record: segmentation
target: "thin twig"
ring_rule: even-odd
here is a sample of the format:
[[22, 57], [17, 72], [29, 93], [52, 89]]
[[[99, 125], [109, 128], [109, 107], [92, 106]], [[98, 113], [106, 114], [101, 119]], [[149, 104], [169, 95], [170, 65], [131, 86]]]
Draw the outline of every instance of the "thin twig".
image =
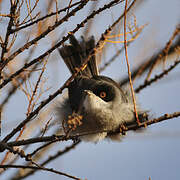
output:
[[[34, 104], [32, 103], [34, 99], [34, 97], [36, 94], [40, 81], [45, 70], [45, 66], [46, 66], [48, 60], [46, 60], [43, 67], [38, 79], [36, 83], [35, 87], [31, 96], [29, 100], [29, 104], [27, 110], [26, 116], [27, 116], [31, 113], [29, 112], [32, 112]], [[22, 135], [26, 127], [26, 125], [24, 125], [24, 126], [21, 130], [19, 134], [16, 138], [16, 141], [20, 140], [19, 139]], [[9, 153], [8, 151], [1, 162], [1, 165], [3, 165], [6, 161], [8, 157]]]
[[68, 5], [69, 8], [67, 10], [67, 15], [68, 15], [70, 7], [72, 4], [72, 0], [70, 0], [69, 4]]
[[[30, 138], [26, 140], [13, 141], [8, 143], [7, 142], [7, 146], [11, 147], [14, 146], [19, 146], [31, 144], [43, 142], [58, 141], [66, 141], [72, 139], [70, 140], [74, 140], [76, 138], [75, 136], [71, 136], [67, 137], [66, 135], [54, 135], [50, 136], [46, 136], [33, 138]], [[3, 144], [2, 145], [3, 147]]]
[[139, 124], [139, 125], [135, 123], [130, 125], [127, 125], [127, 126], [123, 128], [123, 131], [121, 128], [121, 127], [115, 131], [114, 132], [110, 132], [109, 135], [117, 134], [118, 133], [122, 133], [122, 131], [124, 132], [131, 130], [137, 130], [137, 129], [146, 127], [153, 124], [159, 123], [163, 121], [175, 118], [180, 117], [180, 112], [175, 112], [171, 114], [165, 114], [157, 118], [152, 119]]
[[145, 84], [140, 85], [139, 87], [135, 89], [135, 92], [138, 93], [143, 89], [155, 82], [160, 79], [164, 77], [164, 75], [166, 75], [172, 70], [180, 63], [180, 59], [178, 60], [176, 60], [173, 65], [172, 65], [167, 69], [163, 71], [163, 72], [158, 75], [155, 75], [155, 77], [149, 80], [147, 80], [143, 83]]
[[171, 114], [165, 114], [157, 118], [150, 120], [149, 120], [145, 122], [140, 124], [139, 127], [137, 125], [133, 125], [126, 128], [129, 128], [126, 130], [135, 130], [139, 128], [144, 127], [157, 123], [167, 120], [179, 117], [180, 116], [180, 112], [175, 112]]
[[7, 51], [7, 48], [10, 34], [12, 27], [14, 24], [14, 18], [17, 6], [19, 2], [19, 0], [17, 2], [11, 5], [10, 14], [11, 15], [10, 18], [8, 25], [6, 34], [4, 43], [2, 45], [1, 43], [2, 50], [1, 54], [0, 67], [1, 69], [1, 64], [3, 63], [4, 59], [4, 55]]
[[170, 48], [175, 37], [179, 34], [180, 34], [180, 25], [177, 25], [177, 26], [169, 40], [166, 44], [161, 54], [159, 54], [159, 56], [157, 60], [152, 64], [150, 68], [146, 78], [145, 81], [146, 81], [150, 78], [150, 74], [151, 75], [153, 70], [157, 64], [162, 58], [161, 59], [162, 55], [164, 59], [163, 62], [164, 65], [165, 61], [165, 60], [168, 54]]
[[[6, 150], [7, 149], [14, 154], [18, 154], [19, 156], [23, 158], [27, 161], [29, 161], [37, 167], [41, 169], [42, 170], [48, 171], [58, 174], [65, 176], [66, 176], [73, 179], [77, 179], [79, 180], [79, 178], [77, 178], [74, 176], [72, 176], [68, 174], [58, 171], [55, 170], [51, 168], [47, 168], [42, 166], [43, 165], [40, 165], [33, 161], [31, 157], [27, 155], [25, 155], [25, 152], [23, 150], [19, 149], [14, 149], [14, 147], [12, 147], [6, 146]], [[2, 164], [0, 167], [3, 166]]]
[[[136, 68], [135, 68], [131, 74], [132, 74], [132, 78], [133, 80], [138, 76], [140, 76], [148, 70], [154, 62], [158, 59], [160, 53], [161, 55], [163, 50], [164, 49], [160, 49], [159, 51], [154, 54], [151, 58], [146, 59]], [[175, 42], [170, 48], [168, 54], [169, 55], [170, 55], [176, 52], [176, 50], [180, 45], [180, 38], [178, 38]], [[127, 77], [126, 77], [120, 81], [120, 84], [123, 85], [127, 84], [129, 82], [129, 78]], [[160, 57], [162, 58], [165, 56]]]
[[39, 40], [43, 38], [63, 23], [67, 21], [70, 17], [75, 15], [75, 13], [79, 11], [81, 9], [87, 4], [89, 0], [84, 0], [83, 3], [81, 3], [78, 7], [74, 8], [70, 13], [69, 11], [69, 14], [65, 16], [60, 20], [53, 25], [48, 27], [45, 31], [38, 36], [27, 43], [20, 48], [6, 59], [2, 62], [0, 62], [0, 73], [4, 67], [12, 60], [18, 55], [23, 52], [23, 51], [27, 49], [34, 44], [36, 44]]
[[[124, 46], [115, 53], [117, 54], [115, 54], [102, 66], [99, 70], [99, 72], [101, 72], [105, 70], [110, 64], [116, 60], [119, 55], [123, 52], [124, 48]], [[126, 43], [127, 47], [133, 42], [135, 41], [129, 41]], [[136, 34], [131, 38], [135, 39], [133, 38], [138, 34]]]
[[[15, 28], [17, 29], [12, 29], [11, 32], [12, 33], [19, 31], [28, 27], [32, 26], [32, 25], [44, 20], [45, 19], [46, 19], [57, 14], [56, 12], [51, 12], [53, 13], [47, 14], [47, 15], [40, 18], [30, 23], [20, 27]], [[58, 15], [59, 14], [64, 11], [65, 11], [70, 7], [66, 7], [58, 11]], [[77, 2], [71, 5], [70, 8], [71, 8], [81, 3], [82, 3], [82, 1], [78, 1], [80, 2]]]
[[[27, 18], [30, 17], [31, 24], [32, 22], [33, 24], [33, 19], [36, 19], [32, 17], [31, 13], [33, 12], [37, 5], [39, 1], [40, 0], [36, 0], [36, 1], [32, 9], [30, 8], [29, 7], [27, 0], [26, 1], [27, 8], [28, 10], [28, 14], [24, 19], [21, 24], [24, 24]], [[14, 31], [15, 30], [12, 30], [12, 34]], [[30, 4], [30, 3], [29, 2], [29, 4]], [[38, 14], [39, 14], [39, 13], [38, 12]], [[36, 16], [35, 15], [35, 17], [36, 17]]]
[[[1, 44], [1, 49], [2, 47], [1, 54], [0, 65], [0, 69], [1, 69], [1, 64], [5, 61], [4, 55], [8, 52], [8, 46], [10, 34], [12, 27], [14, 24], [14, 18], [16, 11], [17, 6], [19, 2], [19, 0], [18, 0], [15, 2], [13, 3], [15, 4], [11, 3], [10, 14], [11, 15], [10, 18], [7, 28], [7, 29], [4, 42], [2, 43]], [[1, 115], [2, 115], [0, 111], [0, 136], [1, 134]], [[1, 70], [0, 70], [0, 81], [1, 83], [2, 75]], [[1, 112], [2, 108], [2, 106], [0, 109]]]
[[[72, 144], [73, 145], [67, 146], [64, 150], [60, 151], [62, 150], [58, 151], [55, 155], [52, 155], [46, 159], [42, 164], [41, 162], [41, 166], [43, 166], [54, 160], [55, 160], [59, 157], [65, 154], [66, 153], [67, 153], [75, 148], [80, 142], [81, 141], [78, 141]], [[38, 169], [33, 169], [35, 170], [30, 170], [32, 171], [25, 173], [27, 174], [20, 175], [16, 177], [13, 178], [13, 180], [20, 180], [24, 178], [34, 174]]]
[[140, 124], [139, 118], [137, 113], [136, 102], [134, 93], [132, 80], [131, 78], [131, 74], [129, 62], [128, 57], [127, 49], [127, 45], [126, 30], [126, 19], [127, 9], [127, 5], [128, 1], [126, 0], [125, 3], [125, 7], [124, 22], [124, 41], [125, 55], [127, 64], [128, 72], [128, 73], [130, 84], [132, 97], [134, 106], [134, 111], [136, 118], [138, 124]]
[[[65, 149], [61, 151], [62, 150], [58, 151], [55, 155], [52, 155], [45, 160], [43, 160], [45, 161], [41, 163], [41, 166], [43, 166], [54, 160], [55, 160], [59, 157], [65, 154], [66, 153], [67, 153], [75, 148], [80, 142], [81, 141], [78, 141], [76, 142], [71, 145], [66, 147]], [[21, 175], [21, 174], [14, 177], [13, 176], [13, 180], [18, 180], [23, 179], [34, 174], [38, 169], [32, 169], [32, 170], [26, 173]], [[30, 156], [32, 154], [31, 152]]]
[[31, 169], [42, 170], [51, 172], [57, 174], [65, 176], [71, 178], [72, 179], [79, 180], [81, 179], [74, 176], [68, 175], [70, 174], [65, 173], [55, 170], [52, 168], [38, 167], [34, 166], [30, 166], [16, 165], [0, 165], [0, 168], [4, 168], [2, 169], [9, 168], [14, 168], [18, 169], [16, 168]]

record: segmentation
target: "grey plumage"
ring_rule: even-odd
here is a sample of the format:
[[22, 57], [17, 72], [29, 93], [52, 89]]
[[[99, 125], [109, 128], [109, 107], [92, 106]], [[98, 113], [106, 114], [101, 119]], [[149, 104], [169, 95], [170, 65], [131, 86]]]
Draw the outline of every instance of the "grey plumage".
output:
[[[68, 96], [61, 105], [60, 107], [57, 107], [58, 117], [63, 125], [65, 130], [68, 130], [69, 126], [68, 117], [73, 114], [78, 115], [82, 117], [81, 124], [78, 124], [69, 134], [75, 135], [79, 135], [86, 134], [85, 136], [81, 136], [81, 139], [92, 141], [98, 141], [107, 137], [114, 138], [114, 136], [112, 137], [109, 132], [115, 131], [123, 124], [136, 123], [133, 104], [131, 100], [115, 81], [108, 77], [98, 75], [98, 71], [95, 56], [92, 56], [85, 70], [80, 72], [76, 78], [70, 84], [68, 88]], [[59, 50], [61, 56], [72, 74], [75, 72], [75, 67], [80, 67], [89, 53], [94, 47], [95, 42], [92, 36], [87, 42], [83, 38], [80, 42], [76, 40], [73, 34], [70, 38], [70, 45], [66, 45]], [[140, 117], [142, 113], [138, 107], [138, 113]], [[145, 119], [141, 118], [142, 122]]]

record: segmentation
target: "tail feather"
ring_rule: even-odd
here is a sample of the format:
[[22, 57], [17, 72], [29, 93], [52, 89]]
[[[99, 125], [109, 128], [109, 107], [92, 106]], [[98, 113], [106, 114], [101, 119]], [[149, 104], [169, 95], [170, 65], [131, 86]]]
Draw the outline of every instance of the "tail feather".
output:
[[[75, 72], [75, 68], [77, 67], [77, 68], [81, 66], [81, 65], [88, 56], [90, 52], [95, 46], [95, 41], [93, 36], [88, 40], [86, 42], [82, 36], [82, 41], [79, 42], [72, 34], [70, 37], [70, 45], [66, 45], [59, 49], [59, 52], [65, 63], [72, 74]], [[90, 59], [85, 69], [79, 73], [79, 75], [83, 75], [91, 77], [97, 75], [98, 75], [98, 69], [97, 67], [95, 55], [93, 55]]]

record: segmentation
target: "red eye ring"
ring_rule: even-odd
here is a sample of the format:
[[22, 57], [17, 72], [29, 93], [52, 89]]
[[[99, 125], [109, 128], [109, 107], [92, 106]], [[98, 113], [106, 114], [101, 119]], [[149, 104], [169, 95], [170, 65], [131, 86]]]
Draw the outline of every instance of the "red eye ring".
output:
[[105, 98], [107, 94], [105, 94], [107, 93], [103, 91], [102, 92], [101, 91], [99, 95], [101, 98]]

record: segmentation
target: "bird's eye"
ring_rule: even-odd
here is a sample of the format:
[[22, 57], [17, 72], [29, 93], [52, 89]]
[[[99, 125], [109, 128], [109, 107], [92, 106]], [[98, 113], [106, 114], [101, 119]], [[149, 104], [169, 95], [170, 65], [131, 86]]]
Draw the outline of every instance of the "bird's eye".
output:
[[101, 91], [99, 95], [103, 100], [107, 95], [105, 91]]
[[93, 93], [98, 96], [103, 100], [107, 102], [112, 101], [114, 99], [115, 95], [115, 91], [113, 87], [109, 85], [103, 84], [101, 85], [96, 86], [93, 90]]

